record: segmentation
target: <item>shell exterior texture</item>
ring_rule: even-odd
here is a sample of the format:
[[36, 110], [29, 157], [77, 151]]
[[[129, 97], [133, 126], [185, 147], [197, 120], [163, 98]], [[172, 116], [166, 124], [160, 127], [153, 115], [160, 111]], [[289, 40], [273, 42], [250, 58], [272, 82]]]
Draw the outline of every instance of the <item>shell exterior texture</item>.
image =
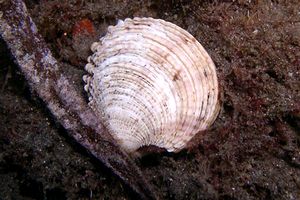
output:
[[208, 128], [214, 121], [218, 114], [219, 109], [218, 98], [218, 85], [215, 67], [210, 57], [198, 41], [186, 31], [174, 24], [160, 19], [146, 18], [135, 18], [117, 22], [117, 26], [110, 26], [106, 35], [97, 42], [93, 44], [91, 48], [94, 54], [88, 58], [88, 63], [85, 68], [89, 74], [83, 77], [85, 84], [84, 89], [89, 93], [89, 104], [96, 114], [101, 117], [104, 124], [113, 136], [125, 150], [132, 152], [145, 145], [154, 145], [172, 151], [180, 151], [193, 136], [199, 132]]

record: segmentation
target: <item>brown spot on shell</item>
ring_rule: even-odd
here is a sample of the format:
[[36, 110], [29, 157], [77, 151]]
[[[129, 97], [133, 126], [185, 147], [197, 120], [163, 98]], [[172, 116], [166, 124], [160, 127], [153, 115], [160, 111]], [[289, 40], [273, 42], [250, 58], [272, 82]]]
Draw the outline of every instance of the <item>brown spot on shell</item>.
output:
[[176, 71], [177, 72], [173, 75], [173, 79], [171, 80], [176, 81], [180, 78], [180, 70]]

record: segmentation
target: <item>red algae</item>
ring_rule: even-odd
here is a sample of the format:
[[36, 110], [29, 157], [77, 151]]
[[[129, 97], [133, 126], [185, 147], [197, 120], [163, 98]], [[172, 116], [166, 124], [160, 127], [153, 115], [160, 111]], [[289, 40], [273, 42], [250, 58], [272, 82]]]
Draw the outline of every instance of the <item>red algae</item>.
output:
[[72, 32], [72, 36], [75, 37], [79, 35], [85, 34], [89, 34], [94, 35], [96, 34], [96, 31], [93, 22], [86, 18], [84, 19], [83, 19], [75, 23], [75, 25], [73, 27]]

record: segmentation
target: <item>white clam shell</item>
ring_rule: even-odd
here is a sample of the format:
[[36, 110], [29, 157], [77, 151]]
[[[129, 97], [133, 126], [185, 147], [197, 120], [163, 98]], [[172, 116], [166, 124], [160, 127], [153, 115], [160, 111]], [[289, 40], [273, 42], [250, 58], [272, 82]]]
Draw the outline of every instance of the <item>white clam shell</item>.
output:
[[219, 111], [218, 96], [218, 85], [215, 67], [210, 57], [198, 41], [186, 31], [172, 23], [160, 19], [146, 18], [135, 18], [122, 20], [115, 26], [110, 26], [106, 35], [97, 42], [93, 44], [91, 48], [94, 54], [88, 58], [88, 63], [85, 68], [89, 74], [83, 77], [86, 84], [84, 88], [89, 94], [89, 104], [96, 114], [101, 117], [104, 124], [113, 136], [125, 150], [132, 152], [145, 145], [154, 145], [172, 151], [181, 150], [193, 136], [199, 132], [208, 128], [214, 121]]

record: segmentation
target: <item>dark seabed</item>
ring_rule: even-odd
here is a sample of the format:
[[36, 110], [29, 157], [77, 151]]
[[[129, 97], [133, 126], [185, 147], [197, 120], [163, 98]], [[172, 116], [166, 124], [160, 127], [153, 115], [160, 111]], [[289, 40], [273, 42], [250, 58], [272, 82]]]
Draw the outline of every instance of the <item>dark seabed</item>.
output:
[[[63, 63], [64, 70], [78, 85], [78, 90], [83, 90], [82, 76], [86, 58], [90, 53], [89, 46], [99, 36], [104, 34], [107, 26], [115, 24], [117, 20], [135, 16], [148, 16], [165, 19], [182, 27], [196, 37], [209, 53], [216, 65], [220, 85], [222, 105], [221, 113], [212, 127], [204, 134], [198, 135], [193, 141], [190, 148], [175, 154], [160, 153], [152, 154], [136, 160], [137, 164], [162, 199], [292, 199], [300, 199], [300, 1], [294, 0], [238, 0], [234, 1], [208, 0], [201, 1], [195, 0], [143, 0], [112, 0], [108, 1], [76, 0], [61, 1], [27, 0], [27, 6], [40, 32], [44, 37], [56, 58]], [[54, 120], [39, 98], [31, 91], [2, 40], [0, 40], [0, 199], [133, 199], [127, 187], [100, 163], [74, 142]], [[89, 30], [84, 35], [80, 29]]]

